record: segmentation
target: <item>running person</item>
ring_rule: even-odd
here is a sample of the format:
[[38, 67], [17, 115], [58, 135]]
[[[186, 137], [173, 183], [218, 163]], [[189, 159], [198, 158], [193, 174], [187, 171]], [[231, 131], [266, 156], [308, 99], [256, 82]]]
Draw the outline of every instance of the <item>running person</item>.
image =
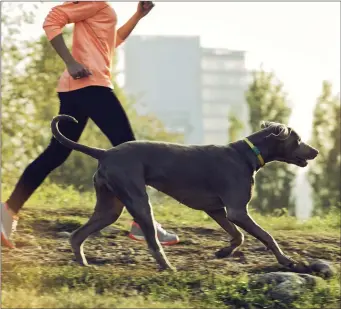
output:
[[[45, 20], [43, 26], [48, 39], [65, 64], [66, 69], [61, 76], [57, 89], [60, 105], [59, 114], [65, 114], [73, 116], [78, 120], [78, 124], [63, 122], [59, 125], [61, 132], [73, 141], [78, 141], [90, 117], [110, 141], [113, 146], [136, 139], [126, 114], [114, 92], [111, 77], [111, 63], [115, 48], [125, 41], [140, 20], [151, 11], [154, 5], [151, 1], [139, 1], [136, 13], [121, 27], [116, 32], [117, 15], [108, 2], [100, 2], [96, 1], [80, 2], [66, 2], [52, 8]], [[18, 218], [17, 215], [24, 204], [50, 173], [56, 168], [63, 164], [70, 154], [71, 150], [61, 145], [53, 136], [48, 146], [24, 171], [8, 200], [0, 204], [1, 212], [1, 243], [11, 248], [15, 247], [10, 239], [11, 234], [15, 229]], [[166, 231], [157, 222], [157, 234], [161, 244], [170, 245], [179, 242], [178, 236]], [[62, 34], [64, 25], [74, 23], [73, 43], [72, 54], [66, 46]], [[133, 222], [129, 236], [136, 240], [144, 240], [143, 234], [137, 223]]]

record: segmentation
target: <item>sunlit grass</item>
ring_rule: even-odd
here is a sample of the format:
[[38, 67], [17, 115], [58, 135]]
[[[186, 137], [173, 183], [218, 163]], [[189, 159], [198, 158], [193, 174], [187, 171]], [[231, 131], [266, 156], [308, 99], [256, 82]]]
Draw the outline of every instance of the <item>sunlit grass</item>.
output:
[[[74, 216], [77, 216], [77, 210], [87, 211], [90, 215], [95, 206], [95, 196], [94, 192], [87, 192], [81, 193], [71, 187], [62, 188], [54, 184], [43, 184], [29, 200], [26, 204], [24, 209], [42, 209], [42, 215], [45, 210], [74, 209]], [[323, 217], [313, 217], [307, 220], [303, 221], [291, 216], [285, 214], [281, 216], [261, 216], [251, 209], [250, 213], [257, 223], [270, 231], [283, 230], [287, 230], [310, 231], [322, 233], [331, 233], [340, 236], [339, 229], [341, 225], [340, 212], [336, 209]], [[152, 201], [155, 218], [161, 223], [173, 223], [185, 226], [194, 224], [206, 227], [216, 227], [216, 223], [204, 212], [191, 209], [176, 202], [172, 199], [163, 195], [161, 198], [152, 194], [151, 202]], [[117, 223], [131, 221], [131, 216], [125, 211]], [[9, 188], [4, 185], [2, 187], [2, 196], [6, 198], [10, 193]], [[60, 215], [56, 213], [56, 218]]]
[[[154, 268], [140, 269], [137, 265], [130, 268], [117, 268], [112, 265], [102, 266], [98, 268], [87, 268], [70, 265], [59, 266], [46, 264], [42, 266], [30, 265], [21, 266], [6, 260], [6, 270], [2, 276], [2, 308], [214, 308], [282, 308], [325, 308], [332, 309], [340, 307], [340, 274], [327, 281], [323, 281], [314, 288], [306, 290], [295, 302], [286, 306], [268, 298], [265, 290], [250, 288], [248, 284], [248, 273], [241, 271], [235, 275], [224, 275], [208, 270], [204, 273], [196, 270], [181, 270], [176, 273], [159, 273]], [[43, 225], [45, 230], [61, 231], [74, 229], [86, 221], [94, 208], [95, 196], [92, 192], [80, 193], [71, 187], [61, 188], [52, 184], [44, 184], [30, 199], [21, 213], [22, 221], [20, 225], [21, 233], [33, 234], [37, 239], [25, 240], [28, 245], [46, 244], [54, 250], [55, 242], [43, 235], [34, 235], [35, 225]], [[316, 252], [315, 257], [330, 258], [331, 262], [336, 259], [339, 248], [333, 243], [318, 242], [319, 237], [325, 235], [340, 240], [340, 215], [336, 210], [322, 218], [315, 217], [303, 222], [286, 215], [278, 216], [261, 216], [251, 210], [252, 215], [259, 224], [276, 236], [285, 234], [292, 249], [301, 252], [306, 248], [303, 237], [309, 237], [314, 240], [311, 252]], [[217, 224], [203, 212], [190, 209], [173, 201], [168, 197], [153, 195], [152, 200], [156, 219], [164, 225], [196, 227], [217, 228]], [[119, 228], [128, 229], [131, 218], [127, 211], [114, 225]], [[7, 198], [10, 189], [3, 185], [2, 197]], [[203, 236], [198, 247], [206, 244]], [[201, 263], [194, 259], [192, 263]], [[263, 259], [260, 253], [259, 260]]]

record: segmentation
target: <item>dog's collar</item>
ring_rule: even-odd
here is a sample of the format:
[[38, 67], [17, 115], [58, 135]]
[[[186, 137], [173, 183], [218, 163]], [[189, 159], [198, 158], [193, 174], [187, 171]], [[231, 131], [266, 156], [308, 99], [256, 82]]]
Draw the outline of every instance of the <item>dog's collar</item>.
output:
[[249, 146], [253, 152], [254, 152], [258, 159], [261, 165], [262, 166], [266, 165], [265, 164], [264, 160], [261, 154], [259, 149], [247, 138], [244, 138], [244, 140]]

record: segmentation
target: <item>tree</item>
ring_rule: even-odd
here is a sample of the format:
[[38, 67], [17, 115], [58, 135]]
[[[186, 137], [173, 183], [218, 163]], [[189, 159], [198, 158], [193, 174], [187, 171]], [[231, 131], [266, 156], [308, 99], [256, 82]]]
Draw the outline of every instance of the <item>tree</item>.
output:
[[[253, 79], [246, 93], [246, 100], [249, 106], [250, 116], [250, 125], [253, 132], [260, 130], [260, 121], [265, 120], [287, 124], [291, 111], [284, 92], [282, 83], [277, 80], [274, 74], [261, 70], [253, 73]], [[255, 195], [251, 203], [251, 207], [263, 214], [277, 212], [282, 209], [288, 209], [289, 213], [294, 213], [295, 204], [292, 198], [292, 189], [294, 184], [295, 174], [291, 166], [284, 163], [276, 162], [268, 164], [265, 168], [260, 170], [256, 175]]]
[[27, 98], [30, 89], [22, 75], [22, 72], [26, 57], [26, 44], [20, 40], [21, 30], [25, 24], [29, 24], [33, 22], [33, 14], [32, 10], [36, 6], [28, 3], [11, 3], [7, 2], [1, 4], [2, 13], [1, 26], [2, 31], [1, 36], [1, 62], [2, 66], [1, 79], [1, 93], [2, 97], [1, 112], [1, 150], [2, 180], [6, 177], [6, 182], [13, 182], [18, 175], [18, 171], [23, 169], [29, 159], [37, 154], [39, 150], [37, 139], [39, 135], [39, 128], [34, 120], [33, 116], [30, 112], [34, 108]]
[[311, 164], [308, 174], [308, 178], [313, 190], [314, 214], [321, 214], [326, 213], [334, 206], [340, 206], [340, 197], [341, 179], [340, 170], [341, 166], [340, 143], [341, 138], [340, 129], [340, 97], [332, 94], [332, 86], [329, 82], [324, 81], [322, 87], [322, 92], [317, 100], [314, 114], [312, 136], [311, 145], [315, 147], [319, 150], [319, 154], [315, 160]]
[[241, 138], [241, 133], [244, 128], [244, 125], [242, 121], [236, 116], [235, 112], [231, 110], [228, 115], [228, 135], [229, 141], [227, 142], [234, 142]]

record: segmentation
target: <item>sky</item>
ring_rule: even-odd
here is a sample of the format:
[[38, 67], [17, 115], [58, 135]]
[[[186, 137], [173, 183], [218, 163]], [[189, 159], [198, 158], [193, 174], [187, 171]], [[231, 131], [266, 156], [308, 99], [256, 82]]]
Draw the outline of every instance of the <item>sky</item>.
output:
[[[316, 99], [321, 92], [323, 79], [332, 81], [335, 94], [340, 92], [340, 3], [334, 2], [226, 2], [159, 2], [155, 1], [156, 5], [150, 14], [142, 20], [133, 33], [139, 35], [200, 35], [202, 47], [227, 48], [247, 51], [246, 65], [249, 70], [258, 69], [262, 63], [265, 69], [274, 71], [276, 75], [283, 83], [290, 103], [293, 107], [293, 112], [290, 123], [304, 139], [310, 138], [313, 109]], [[51, 7], [61, 2], [44, 2], [39, 5], [34, 25], [23, 30], [23, 38], [29, 39], [33, 35], [43, 34], [41, 26], [46, 15]], [[118, 26], [125, 22], [136, 10], [137, 2], [110, 2], [118, 14]]]

